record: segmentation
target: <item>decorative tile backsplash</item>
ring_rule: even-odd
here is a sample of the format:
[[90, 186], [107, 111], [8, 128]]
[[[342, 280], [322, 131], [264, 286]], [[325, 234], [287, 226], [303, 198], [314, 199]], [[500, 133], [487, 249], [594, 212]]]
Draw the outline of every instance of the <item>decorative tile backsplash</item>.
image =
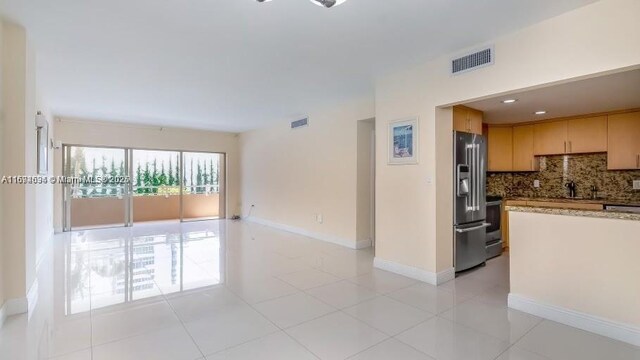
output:
[[[540, 157], [540, 172], [489, 173], [487, 177], [487, 194], [508, 197], [547, 197], [552, 198], [568, 196], [568, 190], [564, 185], [573, 180], [577, 186], [577, 196], [587, 198], [591, 196], [591, 188], [594, 184], [598, 190], [598, 198], [640, 201], [640, 190], [633, 190], [632, 186], [633, 180], [640, 180], [640, 170], [607, 171], [607, 154], [595, 154], [561, 155]], [[540, 180], [540, 188], [534, 188], [534, 180]]]

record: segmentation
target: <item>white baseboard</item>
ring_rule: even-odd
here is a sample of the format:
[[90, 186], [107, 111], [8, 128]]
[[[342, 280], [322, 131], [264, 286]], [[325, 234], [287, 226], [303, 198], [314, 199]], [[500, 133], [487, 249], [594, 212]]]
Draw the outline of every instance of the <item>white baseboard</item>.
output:
[[610, 320], [565, 308], [540, 302], [517, 294], [510, 293], [508, 296], [508, 307], [521, 311], [543, 318], [597, 334], [637, 346], [640, 346], [640, 327], [620, 323]]
[[441, 272], [436, 273], [394, 262], [375, 257], [374, 260], [374, 267], [401, 275], [433, 285], [439, 285], [454, 279], [455, 277], [455, 272], [454, 267]]
[[251, 216], [244, 218], [244, 220], [267, 226], [281, 230], [297, 234], [316, 239], [347, 247], [353, 249], [363, 249], [371, 246], [371, 240], [361, 240], [355, 242], [351, 240], [334, 236], [324, 234], [316, 233], [300, 228], [274, 222], [264, 219]]
[[26, 297], [22, 298], [10, 299], [6, 300], [2, 307], [0, 309], [0, 329], [5, 321], [7, 317], [24, 313], [26, 313], [28, 309], [28, 301]]

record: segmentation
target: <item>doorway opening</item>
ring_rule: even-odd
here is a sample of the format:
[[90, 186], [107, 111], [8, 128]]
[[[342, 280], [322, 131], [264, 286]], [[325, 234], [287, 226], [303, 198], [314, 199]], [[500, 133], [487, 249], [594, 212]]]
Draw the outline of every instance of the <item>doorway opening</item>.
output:
[[375, 163], [375, 119], [358, 120], [357, 131], [357, 211], [356, 230], [357, 242], [356, 246], [361, 249], [370, 246], [375, 247]]

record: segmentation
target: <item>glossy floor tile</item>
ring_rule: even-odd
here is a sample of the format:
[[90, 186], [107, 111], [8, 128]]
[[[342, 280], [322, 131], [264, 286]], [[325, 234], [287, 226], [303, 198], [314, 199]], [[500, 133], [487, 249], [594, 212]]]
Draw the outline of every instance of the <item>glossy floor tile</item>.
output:
[[640, 359], [640, 348], [636, 347], [598, 335], [557, 323], [549, 321], [545, 321], [528, 333], [516, 344], [521, 348], [547, 357], [551, 359], [570, 359], [593, 360], [599, 359], [616, 360], [636, 360]]
[[471, 299], [441, 314], [441, 317], [502, 340], [508, 341], [510, 343], [515, 343], [540, 322], [542, 319], [519, 311], [500, 306], [496, 306], [484, 303]]
[[417, 283], [417, 281], [382, 270], [375, 269], [369, 273], [352, 278], [347, 280], [361, 286], [371, 289], [381, 294], [385, 294], [397, 290], [408, 287]]
[[385, 360], [392, 359], [415, 360], [434, 360], [431, 357], [411, 347], [392, 338], [380, 343], [354, 356], [349, 358], [349, 360]]
[[207, 357], [207, 360], [242, 360], [253, 359], [276, 360], [314, 360], [318, 358], [294, 340], [288, 335], [282, 332], [279, 332], [229, 349]]
[[340, 278], [328, 273], [315, 269], [308, 269], [299, 271], [291, 273], [285, 274], [278, 277], [280, 279], [299, 289], [304, 290], [340, 281]]
[[99, 360], [110, 359], [193, 360], [252, 359], [295, 360], [319, 359], [468, 360], [589, 360], [593, 359], [640, 360], [639, 348], [509, 309], [506, 301], [509, 290], [509, 258], [507, 254], [489, 261], [486, 266], [466, 273], [447, 284], [437, 287], [373, 268], [374, 249], [356, 250], [251, 223], [219, 220], [188, 223], [165, 223], [141, 224], [134, 227], [80, 231], [56, 235], [38, 270], [38, 302], [33, 313], [9, 317], [0, 331], [0, 360]]
[[348, 307], [370, 299], [379, 296], [376, 292], [370, 289], [357, 285], [345, 280], [338, 282], [307, 290], [307, 293], [335, 307], [340, 309]]
[[395, 335], [429, 319], [433, 314], [405, 304], [391, 298], [383, 296], [368, 300], [343, 310], [344, 312], [390, 336]]
[[503, 352], [509, 348], [509, 343], [479, 332], [465, 326], [460, 325], [443, 318], [435, 317], [409, 330], [398, 335], [396, 339], [421, 351], [438, 360], [463, 360], [467, 359], [482, 360], [491, 360], [496, 358]]
[[187, 330], [204, 355], [209, 355], [227, 348], [271, 334], [279, 330], [275, 325], [254, 309], [246, 304], [242, 306], [233, 306], [222, 308], [216, 313], [184, 324]]
[[335, 308], [305, 293], [298, 293], [259, 303], [254, 305], [255, 309], [264, 315], [268, 319], [282, 329], [291, 327], [327, 314], [333, 312], [337, 311]]
[[322, 359], [332, 360], [337, 359], [344, 359], [357, 354], [386, 339], [388, 337], [381, 332], [341, 312], [337, 312], [305, 323], [287, 330], [287, 333], [312, 352]]

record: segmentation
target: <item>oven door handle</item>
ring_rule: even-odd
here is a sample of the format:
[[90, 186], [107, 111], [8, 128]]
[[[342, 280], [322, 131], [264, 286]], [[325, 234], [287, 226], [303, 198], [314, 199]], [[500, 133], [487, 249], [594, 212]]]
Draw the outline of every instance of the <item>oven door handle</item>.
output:
[[464, 233], [477, 230], [491, 226], [491, 224], [489, 223], [484, 223], [481, 225], [469, 228], [457, 229], [456, 230], [457, 233]]
[[502, 202], [500, 201], [496, 201], [492, 202], [487, 202], [486, 204], [487, 208], [489, 206], [501, 206]]

